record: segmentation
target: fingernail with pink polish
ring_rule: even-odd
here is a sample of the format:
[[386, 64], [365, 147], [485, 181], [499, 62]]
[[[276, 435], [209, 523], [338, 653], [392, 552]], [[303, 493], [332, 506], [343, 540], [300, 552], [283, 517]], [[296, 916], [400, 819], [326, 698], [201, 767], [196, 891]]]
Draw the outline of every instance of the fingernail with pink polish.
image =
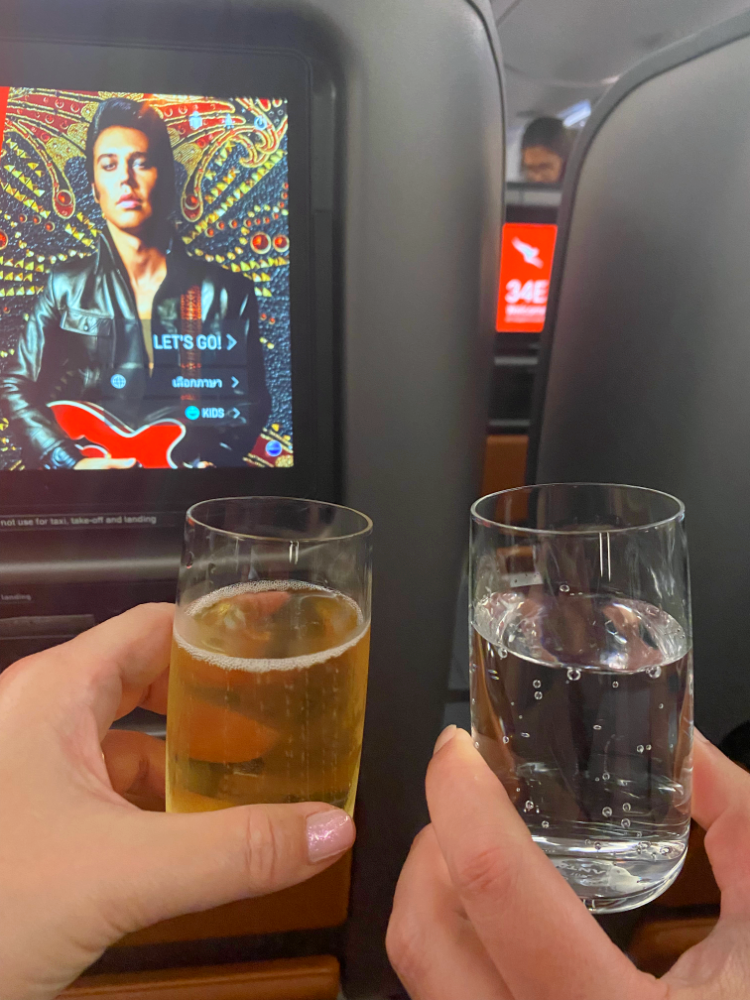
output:
[[353, 821], [346, 813], [338, 809], [333, 809], [308, 816], [306, 829], [309, 861], [314, 864], [339, 854], [351, 847], [354, 841], [355, 833]]
[[442, 731], [438, 737], [433, 750], [433, 755], [437, 754], [439, 750], [455, 736], [457, 731], [457, 726], [452, 724], [451, 724]]

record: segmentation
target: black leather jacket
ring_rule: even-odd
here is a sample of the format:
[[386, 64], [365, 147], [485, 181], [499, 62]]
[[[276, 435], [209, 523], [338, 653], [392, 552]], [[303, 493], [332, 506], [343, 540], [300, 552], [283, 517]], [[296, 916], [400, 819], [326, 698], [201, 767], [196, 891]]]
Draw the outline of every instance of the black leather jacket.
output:
[[[259, 336], [257, 304], [252, 281], [212, 263], [188, 256], [179, 237], [174, 233], [167, 251], [167, 275], [154, 299], [151, 326], [154, 362], [151, 374], [142, 329], [128, 275], [107, 232], [102, 233], [96, 256], [59, 265], [51, 271], [45, 289], [38, 297], [14, 355], [0, 376], [0, 409], [8, 417], [13, 435], [21, 441], [25, 465], [31, 468], [73, 468], [82, 453], [61, 430], [47, 404], [59, 400], [87, 401], [101, 406], [133, 429], [163, 417], [179, 418], [188, 432], [174, 450], [175, 464], [191, 466], [205, 460], [221, 466], [242, 466], [242, 459], [252, 448], [269, 415], [270, 403]], [[220, 376], [210, 381], [224, 387], [207, 392], [175, 389], [189, 375]], [[193, 402], [201, 413], [227, 413], [225, 420], [184, 419], [187, 407]], [[201, 304], [197, 320], [185, 320], [186, 292]]]

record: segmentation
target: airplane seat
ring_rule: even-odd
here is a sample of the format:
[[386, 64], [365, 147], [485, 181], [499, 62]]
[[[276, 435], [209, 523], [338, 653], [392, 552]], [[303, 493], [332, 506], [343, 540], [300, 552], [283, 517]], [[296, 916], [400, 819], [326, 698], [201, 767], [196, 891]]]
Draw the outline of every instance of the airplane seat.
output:
[[736, 113], [750, 92], [750, 16], [744, 14], [647, 59], [617, 82], [596, 108], [575, 149], [566, 175], [556, 253], [534, 402], [527, 471], [529, 482], [594, 481], [631, 483], [667, 491], [685, 501], [692, 573], [697, 726], [717, 744], [750, 718], [750, 673], [747, 669], [746, 610], [750, 596], [750, 532], [747, 526], [747, 498], [750, 491], [750, 395], [747, 391], [750, 343], [746, 333], [750, 304], [747, 262], [750, 257], [750, 201], [746, 174], [750, 150], [750, 118]]
[[[691, 565], [695, 663], [695, 721], [704, 734], [741, 763], [750, 763], [750, 672], [747, 668], [746, 610], [750, 596], [750, 534], [746, 509], [750, 490], [750, 395], [747, 391], [750, 345], [746, 332], [750, 306], [750, 203], [746, 170], [750, 153], [750, 118], [737, 113], [750, 94], [750, 16], [745, 13], [651, 56], [621, 78], [596, 107], [576, 145], [565, 177], [556, 252], [532, 414], [527, 471], [527, 482], [596, 481], [637, 484], [674, 493], [686, 503]], [[685, 870], [665, 895], [642, 911], [626, 949], [639, 968], [661, 975], [683, 951], [709, 934], [718, 914], [719, 894], [703, 847], [701, 830], [694, 826]]]
[[[271, 395], [288, 425], [274, 422], [233, 466], [169, 466], [78, 473], [69, 468], [30, 468], [15, 455], [17, 427], [0, 414], [0, 666], [28, 650], [48, 646], [146, 599], [173, 599], [184, 510], [195, 501], [215, 496], [292, 495], [343, 503], [365, 511], [375, 522], [372, 635], [365, 734], [356, 811], [358, 838], [353, 853], [302, 886], [162, 922], [122, 938], [65, 995], [95, 997], [277, 997], [334, 1000], [340, 990], [351, 1000], [401, 995], [383, 944], [396, 883], [413, 838], [427, 820], [423, 778], [442, 722], [450, 656], [451, 621], [471, 502], [477, 495], [488, 396], [502, 216], [505, 130], [499, 48], [490, 0], [283, 0], [214, 4], [201, 0], [132, 0], [126, 5], [77, 0], [75, 18], [56, 0], [26, 0], [0, 23], [1, 105], [21, 165], [0, 192], [0, 371], [16, 346], [19, 329], [58, 247], [86, 255], [97, 225], [73, 207], [69, 190], [56, 210], [43, 167], [56, 179], [56, 152], [41, 163], [23, 146], [29, 101], [72, 101], [64, 146], [72, 192], [90, 200], [80, 143], [92, 105], [115, 94], [148, 96], [170, 110], [180, 183], [180, 232], [199, 233], [189, 249], [254, 284]], [[237, 339], [199, 343], [179, 328], [155, 345], [174, 354], [174, 367], [194, 367], [193, 348], [211, 355], [236, 349]], [[164, 315], [171, 325], [202, 321], [190, 287]], [[233, 408], [185, 406], [185, 421], [239, 420]], [[26, 209], [37, 186], [58, 220], [44, 226]], [[26, 231], [54, 233], [32, 264]], [[182, 371], [158, 384], [186, 403]], [[112, 316], [94, 321], [105, 343]], [[115, 372], [102, 392], [125, 387]], [[188, 168], [195, 169], [195, 192], [187, 187]]]

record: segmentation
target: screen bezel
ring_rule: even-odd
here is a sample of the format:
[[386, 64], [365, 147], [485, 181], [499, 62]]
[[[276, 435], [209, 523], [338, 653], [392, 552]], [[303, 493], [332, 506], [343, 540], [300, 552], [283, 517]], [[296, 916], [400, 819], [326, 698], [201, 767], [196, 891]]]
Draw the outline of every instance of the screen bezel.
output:
[[80, 42], [16, 41], [0, 39], [1, 85], [96, 91], [130, 91], [160, 94], [181, 93], [221, 98], [238, 96], [286, 98], [289, 116], [288, 147], [290, 259], [290, 314], [294, 464], [291, 469], [259, 468], [95, 471], [27, 470], [0, 472], [0, 515], [65, 512], [183, 512], [191, 503], [214, 496], [256, 493], [317, 496], [330, 477], [336, 443], [321, 440], [317, 426], [330, 426], [330, 419], [322, 418], [321, 408], [333, 408], [331, 392], [316, 384], [316, 334], [314, 318], [311, 146], [311, 67], [302, 53], [282, 49], [215, 45], [155, 45]]

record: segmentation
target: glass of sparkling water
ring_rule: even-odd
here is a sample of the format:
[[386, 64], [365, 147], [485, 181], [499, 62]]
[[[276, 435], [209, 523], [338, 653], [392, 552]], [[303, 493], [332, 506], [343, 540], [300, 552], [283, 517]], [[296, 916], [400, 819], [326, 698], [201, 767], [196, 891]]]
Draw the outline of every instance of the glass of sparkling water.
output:
[[592, 912], [619, 912], [643, 905], [660, 895], [676, 879], [685, 858], [690, 819], [693, 700], [692, 641], [688, 556], [683, 503], [668, 494], [632, 486], [592, 484], [549, 484], [504, 491], [477, 500], [471, 511], [470, 599], [472, 731], [475, 744], [502, 783], [534, 838]]

